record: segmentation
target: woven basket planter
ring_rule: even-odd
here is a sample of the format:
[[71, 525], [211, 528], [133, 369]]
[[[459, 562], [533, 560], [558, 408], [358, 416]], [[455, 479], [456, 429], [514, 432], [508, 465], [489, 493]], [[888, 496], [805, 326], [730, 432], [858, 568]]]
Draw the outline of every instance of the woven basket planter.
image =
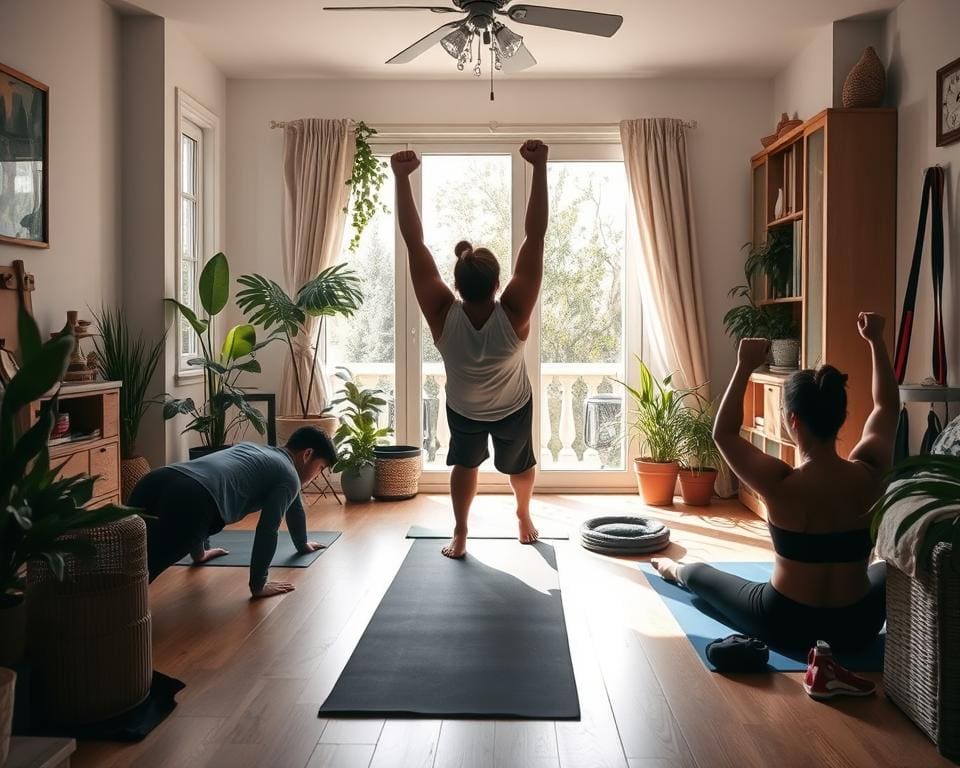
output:
[[64, 581], [58, 582], [44, 563], [30, 562], [27, 575], [28, 647], [34, 670], [34, 690], [38, 706], [46, 719], [53, 723], [77, 725], [99, 721], [122, 713], [142, 702], [149, 694], [152, 676], [151, 627], [147, 589], [146, 527], [142, 518], [134, 516], [82, 532], [95, 547], [98, 555], [90, 560], [67, 558]]
[[150, 472], [150, 466], [147, 460], [142, 456], [136, 456], [127, 458], [121, 460], [121, 503], [127, 504], [131, 493], [138, 482]]
[[951, 562], [952, 546], [939, 543], [934, 549], [931, 569], [924, 579], [914, 579], [892, 566], [888, 567], [887, 592], [887, 633], [883, 682], [886, 693], [936, 745], [942, 755], [955, 760], [960, 758], [960, 575]]
[[380, 446], [375, 449], [375, 476], [373, 497], [383, 500], [402, 500], [412, 498], [418, 494], [421, 471], [421, 449], [414, 446]]

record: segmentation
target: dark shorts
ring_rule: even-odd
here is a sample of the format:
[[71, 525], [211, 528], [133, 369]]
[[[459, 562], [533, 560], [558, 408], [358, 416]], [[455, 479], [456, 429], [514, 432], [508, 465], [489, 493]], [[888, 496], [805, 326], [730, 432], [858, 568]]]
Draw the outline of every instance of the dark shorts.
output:
[[521, 474], [536, 465], [533, 447], [532, 425], [533, 407], [532, 398], [523, 407], [501, 420], [490, 422], [477, 421], [461, 415], [447, 407], [447, 417], [451, 435], [446, 465], [473, 468], [478, 467], [489, 458], [488, 438], [492, 438], [494, 447], [494, 464], [499, 472], [510, 475]]

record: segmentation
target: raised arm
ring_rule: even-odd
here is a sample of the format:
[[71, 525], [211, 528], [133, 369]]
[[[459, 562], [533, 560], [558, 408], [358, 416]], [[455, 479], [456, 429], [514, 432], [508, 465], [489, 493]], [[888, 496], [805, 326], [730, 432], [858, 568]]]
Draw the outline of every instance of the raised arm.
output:
[[[744, 339], [740, 342], [737, 367], [720, 404], [715, 421], [713, 436], [719, 450], [736, 475], [752, 489], [763, 496], [772, 492], [776, 487], [791, 471], [787, 464], [761, 451], [739, 435], [743, 417], [743, 402], [750, 374], [765, 361], [769, 342], [763, 339]], [[766, 418], [779, 418], [779, 414], [769, 414]]]
[[415, 152], [407, 150], [396, 153], [391, 157], [391, 165], [396, 179], [396, 208], [400, 230], [408, 252], [409, 267], [417, 300], [435, 339], [439, 337], [446, 314], [456, 297], [443, 280], [437, 268], [435, 260], [424, 242], [422, 223], [415, 203], [409, 177], [421, 164]]
[[858, 328], [861, 335], [869, 344], [872, 357], [872, 394], [874, 407], [864, 426], [861, 439], [849, 456], [849, 460], [861, 462], [879, 473], [885, 472], [891, 467], [900, 405], [898, 385], [883, 337], [885, 321], [882, 316], [872, 313], [859, 313]]
[[549, 215], [549, 201], [547, 175], [548, 146], [539, 140], [529, 140], [521, 147], [520, 154], [533, 167], [533, 178], [525, 218], [525, 238], [520, 248], [514, 272], [501, 297], [501, 302], [519, 336], [525, 339], [529, 331], [529, 322], [538, 298], [542, 281], [544, 247]]

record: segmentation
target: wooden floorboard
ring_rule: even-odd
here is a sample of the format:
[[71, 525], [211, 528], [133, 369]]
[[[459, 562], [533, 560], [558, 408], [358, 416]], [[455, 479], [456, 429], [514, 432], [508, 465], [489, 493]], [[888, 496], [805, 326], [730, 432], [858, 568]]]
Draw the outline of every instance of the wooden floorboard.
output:
[[[140, 744], [81, 743], [72, 764], [81, 768], [223, 767], [318, 768], [669, 768], [872, 766], [883, 768], [935, 768], [953, 765], [939, 757], [930, 742], [883, 695], [822, 705], [803, 694], [799, 673], [724, 677], [707, 671], [667, 610], [632, 559], [612, 560], [578, 548], [576, 530], [584, 518], [602, 514], [654, 514], [664, 519], [674, 532], [668, 554], [690, 560], [769, 560], [772, 556], [763, 523], [731, 501], [694, 512], [682, 507], [645, 511], [636, 496], [593, 496], [567, 494], [535, 497], [538, 518], [571, 529], [571, 542], [555, 542], [571, 651], [583, 715], [579, 722], [343, 719], [318, 718], [317, 710], [333, 686], [410, 546], [404, 536], [409, 525], [449, 526], [449, 500], [442, 495], [421, 496], [410, 502], [341, 507], [326, 499], [308, 506], [310, 529], [343, 531], [341, 539], [307, 569], [274, 569], [272, 576], [292, 581], [298, 589], [280, 598], [250, 601], [245, 568], [171, 568], [150, 587], [155, 667], [186, 682], [176, 711]], [[509, 524], [513, 509], [507, 496], [480, 496], [473, 524]], [[255, 518], [240, 527], [254, 528]]]

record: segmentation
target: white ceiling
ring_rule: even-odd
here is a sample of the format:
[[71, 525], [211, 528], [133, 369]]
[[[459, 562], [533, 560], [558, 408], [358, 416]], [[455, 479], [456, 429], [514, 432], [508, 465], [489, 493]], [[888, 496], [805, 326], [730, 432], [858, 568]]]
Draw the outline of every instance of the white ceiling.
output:
[[[901, 0], [534, 0], [534, 4], [618, 13], [626, 19], [618, 33], [609, 39], [509, 23], [540, 63], [521, 75], [526, 78], [695, 76], [699, 77], [772, 76], [809, 42], [818, 27], [852, 16], [889, 11]], [[438, 47], [408, 65], [385, 65], [384, 61], [443, 23], [459, 17], [422, 11], [337, 13], [323, 12], [323, 5], [433, 4], [433, 0], [126, 0], [131, 4], [180, 23], [186, 35], [230, 78], [344, 77], [384, 79], [470, 77], [469, 72], [458, 72], [453, 60]]]

